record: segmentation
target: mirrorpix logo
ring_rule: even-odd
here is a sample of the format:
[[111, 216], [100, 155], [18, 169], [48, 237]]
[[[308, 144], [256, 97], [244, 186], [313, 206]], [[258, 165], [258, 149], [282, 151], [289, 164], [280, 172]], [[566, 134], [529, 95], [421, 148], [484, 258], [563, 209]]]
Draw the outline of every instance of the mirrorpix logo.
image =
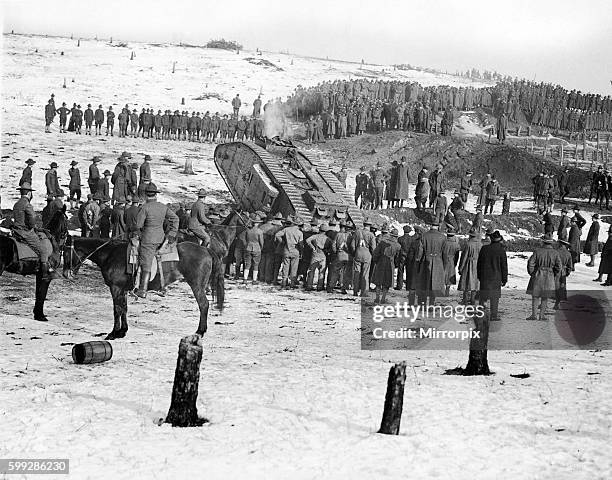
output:
[[[458, 323], [463, 324], [469, 319], [485, 317], [486, 312], [484, 306], [480, 305], [428, 305], [422, 304], [412, 305], [406, 302], [387, 305], [373, 305], [371, 316], [366, 314], [364, 318], [370, 317], [372, 322], [371, 329], [371, 334], [374, 340], [402, 339], [415, 340], [452, 340], [456, 339], [464, 341], [474, 338], [480, 338], [480, 331], [470, 328], [438, 328], [427, 324], [429, 320], [442, 321], [454, 320]], [[421, 326], [413, 325], [417, 322], [426, 324]], [[412, 326], [406, 326], [408, 322]]]

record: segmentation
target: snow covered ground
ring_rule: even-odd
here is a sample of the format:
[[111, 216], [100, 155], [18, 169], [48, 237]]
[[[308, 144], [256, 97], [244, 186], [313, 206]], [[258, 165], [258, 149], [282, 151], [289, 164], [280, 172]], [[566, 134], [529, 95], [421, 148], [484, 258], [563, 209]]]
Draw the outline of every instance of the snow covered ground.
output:
[[[445, 370], [467, 363], [467, 351], [361, 351], [360, 346], [360, 305], [350, 296], [281, 291], [265, 286], [247, 288], [229, 283], [225, 313], [212, 312], [204, 342], [198, 408], [211, 422], [201, 428], [177, 429], [157, 423], [168, 411], [179, 339], [196, 330], [197, 306], [185, 282], [172, 286], [166, 299], [151, 295], [145, 300], [130, 300], [128, 337], [113, 342], [114, 357], [102, 365], [74, 366], [70, 353], [73, 344], [97, 339], [112, 328], [111, 298], [97, 268], [86, 266], [75, 282], [53, 281], [46, 306], [49, 323], [32, 321], [33, 279], [6, 274], [0, 277], [0, 457], [70, 457], [72, 478], [182, 478], [194, 474], [213, 479], [244, 478], [303, 478], [606, 479], [612, 475], [612, 461], [608, 452], [612, 418], [609, 396], [612, 361], [608, 351], [570, 350], [555, 351], [521, 350], [488, 352], [494, 377], [442, 376]], [[78, 159], [83, 173], [92, 155], [103, 155], [102, 167], [111, 169], [121, 151], [130, 151], [138, 162], [144, 153], [153, 155], [153, 175], [165, 201], [190, 199], [202, 185], [221, 198], [228, 193], [212, 162], [213, 145], [56, 134], [44, 134], [43, 107], [52, 91], [59, 101], [176, 109], [185, 96], [187, 109], [229, 111], [229, 104], [191, 100], [204, 92], [217, 92], [229, 101], [237, 91], [248, 102], [263, 88], [265, 98], [288, 95], [296, 86], [359, 74], [358, 65], [273, 54], [263, 55], [285, 71], [271, 72], [242, 60], [253, 54], [133, 44], [128, 48], [111, 47], [102, 42], [55, 39], [5, 36], [2, 57], [2, 206], [6, 208], [16, 200], [15, 189], [25, 159], [35, 158], [36, 209], [43, 207], [44, 167], [53, 160], [59, 162], [61, 183], [66, 183], [69, 161]], [[389, 366], [404, 359], [408, 365], [401, 434], [396, 437], [378, 435]], [[525, 254], [513, 253], [510, 259], [510, 278], [501, 301], [502, 322], [519, 325], [529, 313]], [[569, 279], [568, 289], [602, 289], [591, 281], [597, 273], [581, 264]], [[186, 155], [196, 157], [194, 177], [180, 174]], [[415, 80], [445, 83], [458, 79], [428, 77], [415, 71]], [[529, 379], [510, 377], [527, 371]], [[453, 289], [451, 302], [456, 305], [459, 296]], [[172, 61], [177, 61], [177, 72], [171, 75]], [[412, 75], [408, 72], [388, 72], [394, 75]], [[65, 76], [69, 88], [60, 89]]]

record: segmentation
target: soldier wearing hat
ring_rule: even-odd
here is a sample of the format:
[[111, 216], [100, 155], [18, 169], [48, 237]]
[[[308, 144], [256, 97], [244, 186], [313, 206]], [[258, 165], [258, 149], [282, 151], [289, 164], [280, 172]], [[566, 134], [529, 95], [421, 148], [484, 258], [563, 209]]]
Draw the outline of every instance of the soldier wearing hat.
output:
[[100, 175], [98, 167], [98, 163], [101, 163], [101, 158], [97, 156], [94, 156], [91, 161], [92, 162], [89, 167], [88, 185], [92, 196], [97, 192], [98, 186], [100, 179]]
[[102, 196], [100, 192], [97, 192], [92, 195], [88, 195], [88, 200], [84, 208], [83, 213], [85, 224], [85, 228], [84, 237], [99, 237], [99, 221], [101, 209], [100, 207], [103, 201]]
[[417, 294], [419, 303], [425, 304], [429, 298], [429, 304], [433, 305], [436, 297], [444, 294], [445, 287], [444, 274], [444, 267], [442, 257], [442, 248], [446, 239], [445, 235], [439, 231], [439, 223], [434, 220], [430, 224], [429, 230], [421, 235], [420, 243], [422, 247], [419, 265], [418, 277]]
[[81, 197], [81, 181], [80, 172], [76, 165], [78, 165], [78, 161], [74, 160], [70, 163], [71, 167], [68, 172], [70, 177], [69, 186], [69, 195], [70, 209], [73, 210], [75, 209], [75, 205], [78, 205]]
[[347, 224], [344, 219], [339, 222], [340, 231], [333, 238], [331, 244], [331, 249], [334, 259], [329, 269], [327, 287], [327, 292], [332, 293], [335, 286], [339, 282], [341, 289], [341, 293], [346, 294], [351, 283], [352, 273], [352, 261], [350, 249], [350, 243], [351, 233], [347, 231]]
[[450, 285], [457, 285], [456, 268], [459, 258], [461, 248], [457, 239], [454, 227], [450, 224], [446, 224], [446, 238], [442, 248], [442, 257], [444, 269], [445, 283], [445, 297], [450, 296]]
[[25, 163], [26, 163], [26, 167], [23, 170], [21, 178], [19, 182], [19, 186], [21, 186], [26, 183], [31, 185], [32, 183], [32, 171], [31, 166], [35, 164], [37, 162], [32, 159], [28, 159]]
[[501, 295], [501, 287], [506, 285], [508, 277], [507, 254], [502, 242], [503, 239], [499, 231], [495, 231], [490, 235], [491, 243], [483, 246], [480, 250], [477, 263], [477, 275], [480, 286], [479, 297], [479, 304], [484, 305], [488, 300], [490, 303], [490, 320], [493, 321], [499, 320], [498, 308]]
[[242, 233], [244, 246], [243, 257], [244, 261], [243, 282], [246, 284], [250, 273], [252, 270], [252, 283], [257, 285], [258, 275], [261, 259], [261, 252], [264, 245], [264, 239], [263, 232], [260, 227], [262, 220], [257, 213], [251, 214], [247, 229]]
[[102, 202], [107, 202], [111, 200], [110, 193], [110, 188], [109, 181], [112, 174], [107, 168], [103, 173], [103, 177], [99, 179], [97, 189], [97, 193], [100, 193], [100, 195]]
[[111, 182], [114, 187], [113, 189], [112, 202], [121, 201], [125, 203], [127, 201], [127, 197], [130, 192], [129, 185], [131, 178], [130, 172], [131, 168], [129, 165], [128, 160], [130, 157], [127, 152], [123, 152], [118, 158], [118, 162], [111, 177]]
[[297, 288], [297, 275], [300, 255], [303, 243], [303, 234], [290, 214], [285, 220], [285, 227], [275, 234], [275, 239], [278, 244], [282, 246], [282, 279], [281, 288]]
[[[135, 292], [138, 297], [145, 298], [148, 285], [150, 279], [152, 262], [158, 249], [166, 239], [170, 243], [175, 242], [178, 229], [178, 218], [174, 212], [166, 205], [157, 201], [157, 187], [151, 182], [145, 190], [146, 198], [146, 202], [140, 209], [137, 216], [137, 227], [141, 232], [139, 251], [139, 264], [141, 269], [140, 286]], [[164, 224], [166, 224], [166, 228], [164, 231]]]
[[482, 247], [481, 240], [481, 235], [480, 231], [470, 231], [468, 240], [462, 249], [458, 269], [460, 277], [458, 286], [458, 290], [463, 291], [462, 305], [474, 305], [476, 293], [479, 289], [479, 283], [477, 273], [477, 265], [479, 253]]
[[84, 112], [84, 119], [86, 127], [86, 131], [85, 134], [91, 136], [91, 129], [94, 119], [94, 113], [91, 107], [91, 104], [87, 104], [87, 108]]
[[548, 303], [548, 299], [554, 297], [556, 288], [555, 281], [555, 276], [558, 275], [562, 267], [560, 258], [557, 252], [553, 247], [554, 242], [551, 235], [546, 235], [542, 238], [543, 242], [543, 246], [537, 249], [528, 260], [527, 269], [530, 276], [527, 293], [532, 295], [532, 313], [526, 320], [544, 320]]
[[55, 103], [51, 100], [50, 99], [48, 103], [45, 107], [45, 133], [51, 133], [50, 126], [53, 121], [56, 114]]
[[54, 196], [61, 190], [60, 187], [57, 174], [57, 169], [58, 165], [55, 161], [50, 164], [50, 167], [45, 176], [45, 183], [48, 196], [56, 197]]
[[189, 216], [188, 230], [198, 238], [200, 244], [208, 248], [210, 244], [210, 236], [206, 229], [211, 223], [210, 219], [205, 215], [206, 207], [204, 203], [204, 200], [206, 196], [206, 192], [203, 188], [198, 191], [198, 199], [192, 204], [190, 218]]
[[590, 256], [590, 261], [585, 265], [588, 267], [595, 267], [595, 257], [598, 253], [598, 240], [600, 227], [599, 220], [599, 214], [595, 213], [592, 217], [592, 223], [589, 229], [584, 245], [583, 253], [584, 253]]
[[[281, 220], [282, 222], [282, 214], [278, 213], [272, 216], [269, 212], [266, 222], [260, 227], [264, 240], [261, 253], [262, 254], [260, 263], [259, 274], [259, 280], [268, 284], [273, 283], [276, 279], [274, 272], [275, 272], [275, 234], [282, 229]], [[276, 269], [276, 277], [278, 274], [278, 269]]]
[[99, 106], [94, 113], [95, 131], [96, 135], [101, 135], [101, 130], [102, 126], [104, 123], [105, 116], [104, 111], [102, 105], [99, 105]]
[[125, 207], [126, 203], [122, 201], [116, 201], [111, 213], [110, 220], [112, 231], [112, 238], [123, 240], [127, 239], [126, 230], [126, 226], [125, 215], [126, 211]]
[[363, 223], [363, 228], [356, 230], [351, 238], [350, 245], [350, 249], [354, 252], [353, 263], [353, 295], [356, 296], [360, 293], [362, 297], [367, 297], [369, 290], [369, 274], [372, 255], [376, 247], [376, 240], [374, 235], [371, 230], [372, 223], [369, 219], [365, 219]]
[[20, 198], [15, 204], [13, 208], [13, 224], [12, 228], [18, 239], [29, 246], [39, 256], [40, 264], [40, 270], [45, 281], [49, 281], [60, 276], [49, 266], [48, 260], [52, 252], [48, 242], [43, 242], [36, 231], [35, 214], [31, 203], [33, 189], [30, 184], [26, 183], [19, 186]]
[[313, 285], [315, 273], [317, 271], [317, 291], [322, 291], [325, 286], [325, 274], [327, 266], [327, 256], [331, 249], [332, 241], [327, 234], [328, 226], [324, 222], [318, 227], [318, 231], [313, 230], [313, 234], [307, 238], [305, 242], [312, 252], [308, 267], [305, 290], [313, 290]]
[[[366, 167], [362, 166], [360, 169], [360, 173], [357, 174], [355, 178], [355, 204], [361, 208], [363, 208], [363, 197], [367, 192], [370, 179], [366, 171]], [[359, 202], [361, 199], [361, 205]]]
[[[604, 245], [602, 251], [601, 259], [598, 271], [598, 277], [593, 281], [597, 282], [601, 282], [603, 280], [603, 276], [605, 273], [606, 277], [606, 281], [600, 285], [605, 286], [612, 286], [612, 224], [608, 230], [608, 236], [607, 240]], [[573, 264], [572, 269], [573, 271]]]
[[561, 216], [558, 228], [557, 229], [557, 235], [559, 240], [568, 240], [568, 230], [570, 227], [570, 219], [568, 216], [568, 209], [564, 206], [561, 211]]
[[113, 134], [115, 114], [112, 109], [112, 106], [109, 106], [106, 115], [107, 122], [106, 133], [106, 137], [107, 135], [108, 137], [109, 131], [111, 136], [113, 136]]
[[67, 117], [70, 110], [66, 107], [66, 103], [64, 101], [61, 106], [58, 110], [57, 108], [57, 112], [59, 115], [59, 121], [60, 123], [59, 128], [59, 132], [61, 133], [65, 133], [66, 131], [66, 127]]
[[152, 180], [150, 162], [152, 159], [150, 155], [146, 154], [144, 157], [143, 162], [140, 166], [140, 182], [138, 186], [138, 196], [141, 198], [145, 198], [144, 189], [145, 191], [146, 187]]
[[458, 193], [460, 198], [465, 205], [467, 203], [469, 194], [471, 191], [473, 183], [472, 177], [473, 173], [472, 171], [468, 170], [465, 174], [461, 179], [459, 191]]
[[398, 239], [398, 243], [400, 244], [400, 249], [397, 268], [397, 272], [395, 290], [401, 290], [405, 283], [405, 273], [407, 273], [406, 262], [409, 248], [414, 237], [409, 235], [413, 230], [410, 225], [405, 225], [402, 227], [403, 233]]

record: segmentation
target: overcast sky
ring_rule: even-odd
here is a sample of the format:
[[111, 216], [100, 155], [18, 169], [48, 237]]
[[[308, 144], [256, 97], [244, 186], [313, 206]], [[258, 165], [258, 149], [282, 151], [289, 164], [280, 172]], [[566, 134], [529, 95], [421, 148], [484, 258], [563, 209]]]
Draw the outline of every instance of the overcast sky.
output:
[[298, 54], [379, 63], [407, 63], [454, 72], [472, 67], [495, 70], [505, 74], [561, 84], [566, 87], [610, 95], [612, 90], [612, 0], [516, 0], [503, 2], [492, 0], [298, 0], [232, 0], [228, 1], [190, 0], [1, 0], [4, 31], [66, 35], [109, 37], [131, 41], [160, 41], [204, 43], [210, 39], [222, 37], [239, 41], [248, 49], [280, 50]]

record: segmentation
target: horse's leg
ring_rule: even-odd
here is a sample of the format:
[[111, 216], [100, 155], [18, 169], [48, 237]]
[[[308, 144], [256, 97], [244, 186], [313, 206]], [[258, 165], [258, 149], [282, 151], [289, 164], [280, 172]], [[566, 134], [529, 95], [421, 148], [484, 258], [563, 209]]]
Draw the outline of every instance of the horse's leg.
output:
[[113, 301], [114, 326], [112, 331], [106, 336], [106, 340], [113, 340], [125, 336], [125, 333], [121, 334], [121, 326], [122, 316], [127, 310], [127, 301], [124, 292], [119, 287], [111, 286], [110, 288]]
[[209, 301], [206, 295], [206, 289], [200, 284], [192, 286], [192, 290], [198, 304], [200, 312], [200, 319], [198, 328], [195, 334], [202, 335], [207, 331], [207, 320], [209, 308]]
[[42, 272], [38, 271], [36, 275], [35, 303], [33, 312], [34, 314], [34, 319], [38, 321], [48, 321], [48, 320], [44, 313], [44, 303], [46, 299], [47, 294], [50, 283], [50, 281], [46, 281], [42, 279]]
[[122, 293], [121, 300], [123, 306], [123, 310], [121, 314], [121, 326], [119, 332], [118, 338], [124, 338], [128, 330], [127, 315], [128, 307], [127, 296], [127, 292], [123, 291]]

